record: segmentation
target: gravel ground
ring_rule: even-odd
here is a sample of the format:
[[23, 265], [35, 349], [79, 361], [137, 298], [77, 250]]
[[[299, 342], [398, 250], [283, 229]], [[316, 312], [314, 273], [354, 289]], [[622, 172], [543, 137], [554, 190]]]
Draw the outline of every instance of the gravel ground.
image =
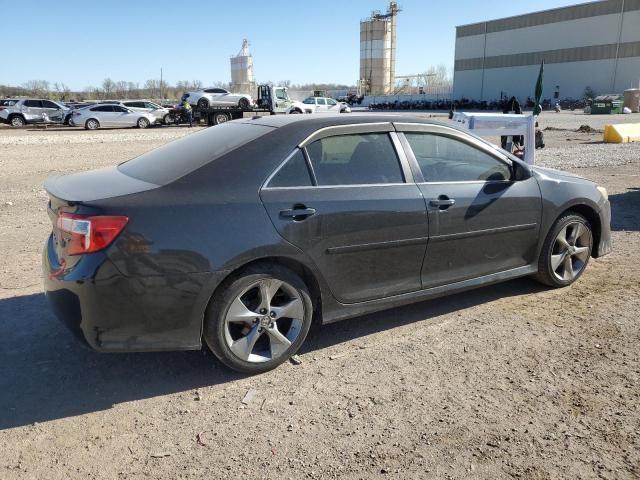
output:
[[[106, 355], [90, 351], [75, 342], [49, 311], [40, 287], [40, 249], [51, 226], [45, 212], [46, 196], [41, 187], [46, 176], [115, 164], [188, 133], [188, 129], [113, 130], [100, 132], [0, 130], [0, 479], [173, 478], [355, 478], [521, 478], [528, 479], [585, 478], [629, 479], [640, 477], [640, 333], [637, 324], [640, 299], [640, 151], [636, 145], [599, 145], [600, 136], [569, 131], [547, 131], [547, 148], [538, 152], [538, 163], [575, 172], [608, 187], [612, 204], [614, 253], [592, 263], [574, 287], [549, 291], [527, 278], [326, 326], [304, 346], [301, 365], [286, 364], [271, 373], [245, 378], [221, 366], [211, 355], [200, 352]], [[604, 118], [565, 113], [543, 115], [546, 124], [575, 131], [583, 122], [600, 129]], [[629, 115], [605, 120], [629, 120]]]

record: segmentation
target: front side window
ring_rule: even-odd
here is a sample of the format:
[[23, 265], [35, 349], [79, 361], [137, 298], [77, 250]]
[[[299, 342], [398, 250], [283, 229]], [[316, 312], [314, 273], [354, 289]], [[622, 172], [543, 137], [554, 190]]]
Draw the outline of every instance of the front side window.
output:
[[160, 105], [150, 102], [145, 102], [144, 105], [146, 108], [157, 109], [161, 108]]
[[478, 149], [459, 140], [450, 137], [428, 133], [405, 133], [405, 137], [412, 149], [426, 182], [492, 181], [502, 181], [511, 179], [511, 172], [509, 166], [504, 162]]
[[311, 97], [307, 98], [302, 102], [305, 104], [315, 105], [315, 98]]
[[316, 141], [309, 145], [307, 149], [316, 178], [319, 185], [347, 185], [400, 183], [404, 181], [399, 161], [388, 134], [384, 133], [373, 133], [369, 134], [353, 134], [328, 137]]
[[335, 100], [329, 98], [326, 100], [328, 105], [334, 106], [338, 104], [337, 103]]
[[276, 89], [275, 90], [275, 95], [277, 99], [282, 100], [289, 100], [289, 98], [286, 89], [282, 88], [278, 88]]
[[326, 105], [326, 103], [324, 98], [317, 98], [316, 100], [318, 105]]
[[44, 108], [55, 109], [60, 109], [61, 107], [53, 102], [51, 101], [44, 100], [43, 99], [42, 104]]
[[109, 105], [101, 105], [103, 106], [98, 106], [91, 109], [91, 111], [102, 112], [113, 112], [113, 107]]
[[121, 113], [128, 113], [129, 111], [128, 109], [122, 106], [116, 106], [118, 105], [114, 106], [113, 107], [113, 111]]
[[269, 182], [270, 183], [266, 186], [271, 188], [292, 187], [298, 187], [311, 186], [312, 183], [306, 160], [302, 151], [298, 149], [294, 155], [282, 166]]

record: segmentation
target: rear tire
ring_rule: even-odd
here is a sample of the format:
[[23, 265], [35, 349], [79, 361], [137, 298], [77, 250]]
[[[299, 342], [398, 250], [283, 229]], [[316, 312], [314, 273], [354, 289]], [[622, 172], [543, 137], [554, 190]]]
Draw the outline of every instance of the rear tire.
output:
[[535, 277], [540, 283], [556, 288], [564, 287], [572, 284], [582, 275], [590, 259], [593, 245], [592, 227], [584, 216], [574, 213], [567, 213], [559, 218], [552, 227], [547, 236], [538, 260], [538, 271]]
[[218, 125], [224, 123], [225, 123], [231, 120], [231, 115], [228, 113], [217, 113], [213, 115], [213, 125]]
[[142, 117], [138, 119], [137, 124], [138, 128], [144, 129], [150, 126], [150, 121], [146, 118]]
[[26, 123], [25, 119], [20, 115], [16, 115], [11, 118], [9, 122], [12, 127], [23, 127], [27, 124]]
[[197, 107], [200, 109], [205, 109], [209, 107], [209, 101], [205, 98], [200, 98], [197, 103]]
[[299, 276], [286, 268], [273, 264], [266, 264], [251, 267], [226, 280], [214, 295], [205, 316], [204, 333], [205, 342], [220, 361], [230, 368], [248, 374], [257, 374], [273, 369], [287, 360], [296, 353], [304, 341], [312, 324], [313, 306], [306, 286]]
[[302, 113], [299, 109], [295, 109], [291, 111], [290, 114], [302, 114]]
[[169, 124], [173, 123], [172, 121], [172, 115], [170, 114], [166, 114], [163, 118], [162, 123], [165, 125], [171, 125]]
[[250, 105], [250, 103], [248, 99], [243, 97], [239, 100], [238, 104], [239, 108], [243, 109], [244, 110], [249, 109]]
[[85, 129], [90, 130], [97, 130], [100, 126], [98, 120], [94, 119], [90, 119], [86, 121], [85, 125]]

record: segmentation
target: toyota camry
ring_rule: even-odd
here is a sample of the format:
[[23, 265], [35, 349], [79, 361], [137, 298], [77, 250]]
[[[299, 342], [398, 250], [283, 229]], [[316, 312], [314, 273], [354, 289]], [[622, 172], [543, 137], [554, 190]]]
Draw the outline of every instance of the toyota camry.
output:
[[527, 165], [499, 148], [453, 126], [418, 118], [377, 115], [348, 116], [272, 116], [237, 120], [198, 132], [110, 168], [50, 178], [44, 183], [50, 198], [48, 208], [53, 227], [42, 254], [46, 295], [58, 316], [94, 349], [104, 352], [209, 349], [227, 366], [249, 374], [270, 370], [292, 356], [304, 342], [312, 322], [327, 323], [523, 276], [532, 276], [550, 287], [567, 287], [584, 273], [590, 259], [610, 252], [610, 207], [605, 189], [592, 182], [567, 173]]

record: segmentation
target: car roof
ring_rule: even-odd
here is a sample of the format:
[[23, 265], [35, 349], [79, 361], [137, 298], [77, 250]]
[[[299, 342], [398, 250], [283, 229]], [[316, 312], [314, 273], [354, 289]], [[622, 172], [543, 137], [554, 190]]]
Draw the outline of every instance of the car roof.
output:
[[404, 114], [364, 114], [352, 113], [350, 114], [322, 115], [318, 114], [286, 115], [280, 115], [258, 116], [237, 120], [236, 122], [265, 125], [275, 128], [281, 128], [287, 126], [297, 127], [301, 129], [317, 129], [332, 126], [388, 122], [417, 123], [452, 126], [443, 122], [435, 121], [429, 118], [413, 116]]

